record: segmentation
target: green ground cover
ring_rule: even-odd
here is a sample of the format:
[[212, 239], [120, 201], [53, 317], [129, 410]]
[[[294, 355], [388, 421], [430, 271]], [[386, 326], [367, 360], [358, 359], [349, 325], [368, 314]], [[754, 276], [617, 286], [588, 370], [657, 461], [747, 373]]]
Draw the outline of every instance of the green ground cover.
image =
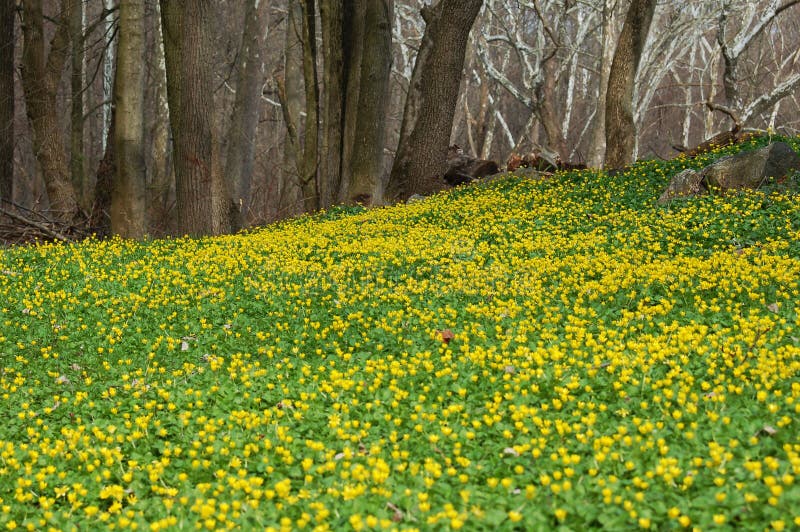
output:
[[676, 170], [701, 166], [721, 154], [766, 143], [759, 139], [690, 161], [644, 162], [615, 177], [586, 170], [535, 182], [514, 177], [445, 194], [411, 205], [371, 210], [339, 209], [234, 236], [137, 242], [114, 240], [8, 249], [0, 252], [0, 467], [0, 527], [40, 529], [367, 529], [374, 528], [544, 530], [726, 528], [789, 530], [800, 525], [800, 201], [790, 194], [752, 192], [657, 205], [655, 200]]

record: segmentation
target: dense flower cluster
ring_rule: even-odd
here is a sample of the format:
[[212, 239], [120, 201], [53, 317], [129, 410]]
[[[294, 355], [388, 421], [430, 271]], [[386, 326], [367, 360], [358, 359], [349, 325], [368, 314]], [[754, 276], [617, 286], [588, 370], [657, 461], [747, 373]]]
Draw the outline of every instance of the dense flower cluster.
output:
[[115, 240], [4, 250], [0, 256], [0, 403], [6, 415], [0, 433], [0, 527], [36, 529], [227, 529], [524, 528], [711, 528], [721, 526], [784, 530], [800, 527], [800, 207], [796, 196], [762, 192], [700, 198], [659, 208], [654, 200], [675, 170], [704, 162], [678, 159], [667, 163], [645, 162], [614, 178], [592, 171], [568, 173], [540, 183], [513, 178], [445, 194], [412, 205], [366, 211], [340, 209], [235, 236], [138, 242]]

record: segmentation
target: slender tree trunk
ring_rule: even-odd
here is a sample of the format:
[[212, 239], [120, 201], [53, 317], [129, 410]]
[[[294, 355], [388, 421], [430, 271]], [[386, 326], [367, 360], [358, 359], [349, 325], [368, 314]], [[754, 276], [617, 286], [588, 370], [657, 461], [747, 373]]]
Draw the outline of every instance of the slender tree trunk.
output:
[[303, 171], [301, 177], [301, 186], [305, 212], [315, 212], [320, 206], [320, 194], [318, 166], [319, 110], [319, 104], [318, 77], [316, 63], [316, 47], [315, 0], [300, 0], [303, 7], [302, 19], [303, 55], [303, 68], [306, 104], [305, 109], [306, 113], [303, 150]]
[[544, 145], [550, 151], [554, 152], [559, 158], [564, 159], [568, 158], [569, 152], [566, 146], [566, 142], [561, 133], [561, 124], [560, 113], [558, 113], [558, 87], [557, 70], [558, 66], [555, 61], [547, 61], [543, 67], [545, 70], [545, 79], [540, 88], [541, 94], [536, 100], [542, 104], [539, 107], [539, 111], [540, 122], [544, 130]]
[[83, 202], [87, 188], [86, 181], [84, 150], [84, 47], [83, 25], [84, 14], [82, 1], [74, 1], [72, 7], [69, 20], [71, 39], [71, 81], [70, 146], [70, 170], [72, 184], [78, 197], [79, 202]]
[[119, 0], [119, 37], [117, 63], [114, 85], [115, 125], [114, 143], [117, 160], [116, 177], [112, 190], [111, 223], [113, 232], [127, 238], [142, 238], [147, 232], [145, 198], [144, 128], [143, 122], [144, 100], [145, 0]]
[[598, 168], [602, 167], [605, 159], [606, 145], [606, 107], [608, 83], [613, 57], [614, 49], [612, 37], [614, 30], [614, 0], [603, 0], [602, 21], [601, 54], [600, 63], [599, 82], [596, 112], [590, 140], [589, 154], [587, 163], [589, 167]]
[[105, 148], [104, 154], [98, 165], [89, 222], [91, 230], [99, 237], [105, 237], [111, 234], [112, 191], [117, 171], [117, 165], [114, 140], [115, 136], [116, 113], [112, 103], [111, 109], [110, 124], [107, 133], [107, 138], [104, 142]]
[[389, 182], [389, 196], [403, 199], [415, 193], [427, 194], [440, 190], [446, 165], [446, 157], [464, 64], [465, 52], [470, 30], [482, 5], [482, 0], [440, 0], [435, 5], [422, 7], [421, 12], [426, 25], [412, 76], [403, 116], [399, 143]]
[[69, 165], [62, 132], [58, 120], [56, 97], [58, 86], [70, 50], [69, 17], [73, 0], [62, 0], [58, 27], [50, 42], [49, 53], [45, 56], [44, 21], [42, 0], [22, 0], [23, 29], [22, 82], [25, 95], [26, 109], [33, 134], [33, 149], [41, 167], [50, 205], [51, 214], [61, 221], [72, 223], [81, 215], [75, 191], [71, 182]]
[[13, 163], [14, 147], [14, 111], [15, 107], [14, 66], [15, 32], [14, 33], [15, 0], [0, 0], [0, 200], [12, 200], [14, 167]]
[[644, 47], [653, 17], [656, 5], [656, 0], [633, 0], [628, 10], [612, 63], [609, 79], [606, 108], [606, 157], [605, 166], [609, 168], [619, 168], [633, 162], [636, 140], [636, 129], [633, 113], [633, 99], [636, 76]]
[[393, 6], [391, 0], [366, 0], [364, 10], [364, 36], [360, 69], [360, 85], [356, 119], [348, 203], [381, 204], [383, 200], [382, 168], [386, 121], [386, 102], [388, 98], [389, 80], [391, 65], [391, 21]]
[[285, 125], [283, 168], [279, 190], [279, 211], [290, 215], [302, 212], [303, 204], [300, 183], [303, 172], [302, 159], [302, 149], [298, 133], [301, 129], [300, 117], [303, 110], [303, 75], [302, 10], [297, 0], [289, 0], [284, 56], [284, 69], [283, 76], [277, 78], [278, 91], [281, 102], [281, 109]]
[[234, 107], [228, 137], [228, 145], [224, 177], [232, 182], [233, 196], [237, 212], [231, 221], [234, 230], [240, 228], [246, 219], [249, 204], [255, 153], [256, 135], [259, 116], [259, 105], [264, 74], [264, 61], [262, 55], [265, 45], [269, 2], [265, 0], [249, 0], [245, 12], [244, 26], [240, 56], [237, 68], [238, 72]]
[[164, 35], [168, 98], [175, 154], [174, 161], [176, 177], [176, 226], [179, 232], [191, 235], [203, 235], [212, 233], [212, 187], [214, 163], [212, 117], [213, 106], [212, 97], [212, 55], [210, 32], [212, 6], [209, 0], [161, 0], [162, 20]]
[[149, 146], [148, 163], [150, 170], [147, 199], [148, 211], [146, 218], [149, 222], [151, 231], [155, 229], [154, 222], [159, 222], [158, 228], [163, 231], [169, 216], [169, 212], [174, 196], [174, 173], [171, 159], [169, 110], [167, 98], [165, 61], [164, 56], [163, 36], [160, 19], [160, 9], [156, 3], [154, 11], [148, 22], [154, 35], [150, 44], [152, 61], [152, 103], [155, 107], [155, 111], [152, 115], [152, 124], [148, 127]]

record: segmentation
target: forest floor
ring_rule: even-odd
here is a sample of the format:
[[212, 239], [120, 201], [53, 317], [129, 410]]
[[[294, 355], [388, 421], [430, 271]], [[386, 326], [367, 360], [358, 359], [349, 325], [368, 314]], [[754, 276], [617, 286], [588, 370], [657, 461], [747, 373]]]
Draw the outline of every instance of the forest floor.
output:
[[341, 208], [233, 236], [136, 242], [116, 239], [0, 250], [0, 404], [6, 413], [0, 432], [0, 527], [185, 529], [264, 528], [286, 529], [451, 528], [508, 530], [674, 528], [790, 529], [800, 526], [800, 206], [797, 196], [758, 192], [703, 197], [659, 207], [655, 201], [675, 172], [767, 141], [756, 139], [695, 158], [642, 162], [613, 177], [594, 171], [563, 173], [543, 182], [513, 178], [455, 190], [409, 205], [367, 210]]

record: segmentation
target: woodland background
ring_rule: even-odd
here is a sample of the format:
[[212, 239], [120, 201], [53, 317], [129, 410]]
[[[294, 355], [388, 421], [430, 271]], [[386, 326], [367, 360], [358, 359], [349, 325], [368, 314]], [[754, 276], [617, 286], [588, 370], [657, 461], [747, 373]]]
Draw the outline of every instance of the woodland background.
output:
[[[456, 143], [474, 156], [503, 162], [513, 153], [536, 152], [595, 167], [615, 167], [641, 157], [669, 158], [719, 133], [736, 128], [769, 129], [792, 136], [800, 131], [800, 0], [657, 1], [651, 0], [238, 0], [0, 0], [0, 196], [4, 212], [84, 224], [100, 234], [116, 233], [126, 236], [223, 233], [343, 203], [379, 204], [435, 188], [449, 143]], [[612, 67], [624, 40], [628, 48], [627, 73], [614, 82]], [[630, 124], [608, 116], [610, 92], [622, 99]], [[615, 141], [629, 134], [631, 145]]]

